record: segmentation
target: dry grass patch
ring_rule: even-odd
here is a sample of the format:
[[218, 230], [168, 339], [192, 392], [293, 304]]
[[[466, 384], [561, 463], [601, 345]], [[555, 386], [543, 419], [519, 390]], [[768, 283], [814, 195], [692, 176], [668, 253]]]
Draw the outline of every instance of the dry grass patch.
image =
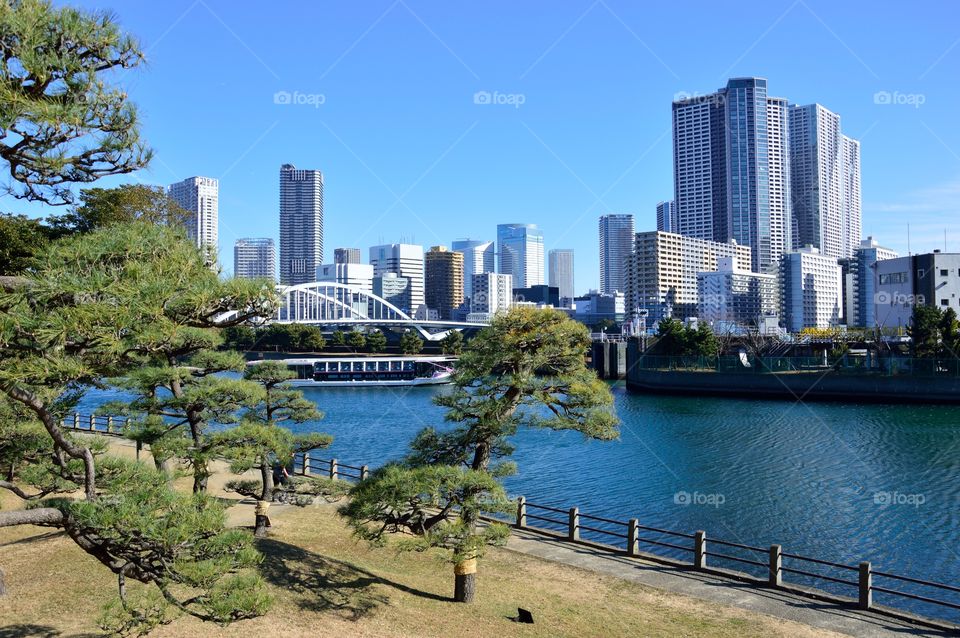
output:
[[[331, 505], [303, 509], [289, 508], [276, 513], [272, 536], [259, 545], [266, 556], [262, 571], [277, 599], [269, 615], [222, 628], [185, 617], [152, 633], [156, 636], [194, 636], [198, 638], [259, 635], [360, 637], [365, 636], [703, 636], [826, 636], [835, 635], [792, 623], [646, 588], [626, 581], [501, 550], [494, 550], [480, 564], [478, 603], [464, 606], [448, 602], [452, 587], [452, 569], [433, 554], [397, 554], [389, 548], [373, 550], [353, 540]], [[95, 620], [104, 601], [114, 595], [114, 578], [96, 561], [81, 551], [63, 534], [40, 528], [0, 529], [0, 563], [6, 571], [9, 595], [0, 601], [0, 638], [23, 635], [77, 637], [99, 635]], [[519, 605], [534, 612], [536, 625], [523, 625], [508, 621]], [[3, 506], [16, 506], [15, 498], [5, 495]]]

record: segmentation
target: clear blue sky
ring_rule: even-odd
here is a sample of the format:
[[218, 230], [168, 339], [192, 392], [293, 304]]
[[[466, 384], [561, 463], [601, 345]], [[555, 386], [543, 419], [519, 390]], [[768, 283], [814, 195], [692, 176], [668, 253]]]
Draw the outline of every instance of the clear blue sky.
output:
[[[153, 164], [135, 177], [144, 183], [165, 184], [196, 174], [220, 178], [220, 256], [228, 271], [232, 266], [232, 244], [240, 236], [277, 236], [278, 170], [283, 162], [324, 171], [327, 258], [336, 246], [361, 246], [403, 239], [430, 246], [466, 236], [493, 239], [497, 222], [538, 223], [544, 230], [546, 247], [575, 248], [577, 292], [598, 286], [597, 217], [605, 212], [633, 212], [640, 231], [655, 228], [655, 204], [672, 194], [671, 101], [678, 92], [708, 93], [725, 84], [727, 77], [753, 75], [768, 77], [770, 93], [800, 104], [818, 102], [841, 114], [844, 132], [862, 141], [864, 232], [905, 253], [909, 222], [914, 252], [943, 247], [945, 228], [950, 250], [960, 251], [960, 3], [803, 1], [652, 3], [615, 0], [442, 2], [417, 0], [236, 2], [225, 0], [167, 0], [163, 3], [107, 1], [81, 5], [113, 10], [124, 27], [142, 39], [149, 64], [121, 78], [142, 111], [145, 137], [157, 152]], [[477, 91], [522, 95], [522, 106], [473, 103]], [[274, 103], [278, 91], [323, 97], [323, 105]], [[901, 104], [876, 104], [878, 91], [897, 92]], [[7, 198], [2, 210], [43, 212]]]

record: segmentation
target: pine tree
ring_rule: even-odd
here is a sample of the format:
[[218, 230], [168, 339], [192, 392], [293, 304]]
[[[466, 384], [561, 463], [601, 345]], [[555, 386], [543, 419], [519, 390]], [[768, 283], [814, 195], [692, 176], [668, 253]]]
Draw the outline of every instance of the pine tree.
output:
[[592, 439], [609, 440], [618, 436], [618, 421], [612, 409], [611, 390], [584, 363], [591, 342], [586, 328], [558, 310], [516, 308], [499, 315], [468, 344], [456, 368], [452, 392], [439, 395], [434, 401], [447, 409], [446, 420], [456, 425], [442, 432], [428, 427], [415, 437], [410, 455], [403, 462], [380, 469], [352, 490], [350, 502], [340, 509], [359, 537], [379, 544], [389, 532], [401, 531], [414, 534], [416, 539], [401, 543], [401, 548], [420, 550], [433, 547], [449, 550], [455, 573], [454, 600], [471, 603], [476, 591], [476, 562], [488, 544], [502, 543], [509, 530], [500, 524], [478, 526], [481, 512], [511, 509], [499, 480], [515, 472], [515, 464], [506, 460], [513, 452], [511, 439], [521, 426], [561, 430], [575, 430]]

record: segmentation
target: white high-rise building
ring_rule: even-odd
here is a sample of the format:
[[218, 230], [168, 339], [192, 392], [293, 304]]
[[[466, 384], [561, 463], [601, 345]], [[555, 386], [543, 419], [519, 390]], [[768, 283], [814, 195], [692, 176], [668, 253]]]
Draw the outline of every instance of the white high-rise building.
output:
[[717, 271], [698, 272], [698, 315], [701, 320], [706, 321], [716, 327], [720, 324], [747, 326], [760, 326], [764, 317], [777, 315], [779, 305], [777, 279], [776, 275], [750, 272], [738, 268], [734, 257], [726, 256], [717, 259]]
[[822, 254], [839, 259], [851, 258], [860, 243], [861, 223], [859, 142], [841, 134], [840, 116], [818, 104], [791, 106], [789, 112], [792, 209], [794, 224], [793, 247], [811, 245], [819, 249]]
[[507, 274], [494, 273], [491, 272], [473, 275], [473, 285], [474, 295], [471, 299], [471, 312], [468, 317], [468, 321], [486, 321], [492, 315], [499, 311], [509, 309], [512, 304], [513, 294], [512, 276]]
[[276, 280], [276, 257], [274, 240], [270, 238], [246, 238], [236, 240], [234, 248], [234, 276], [238, 278], [255, 279], [265, 279]]
[[657, 231], [636, 233], [634, 249], [629, 262], [625, 300], [628, 319], [645, 316], [649, 325], [665, 317], [683, 319], [697, 316], [698, 292], [698, 273], [716, 271], [721, 258], [730, 256], [737, 271], [749, 271], [752, 260], [751, 249], [735, 242], [721, 243]]
[[544, 241], [542, 231], [534, 224], [498, 224], [497, 235], [500, 273], [512, 275], [514, 288], [524, 288], [544, 284]]
[[633, 248], [634, 236], [634, 218], [632, 214], [608, 214], [600, 217], [599, 222], [600, 282], [600, 293], [624, 292], [626, 288], [627, 261]]
[[352, 263], [336, 263], [334, 264], [324, 264], [317, 267], [315, 281], [320, 282], [330, 282], [347, 285], [365, 293], [372, 293], [373, 287], [374, 267], [368, 264]]
[[496, 271], [495, 254], [495, 245], [493, 241], [464, 239], [453, 241], [451, 249], [464, 255], [463, 269], [464, 296], [469, 299], [473, 293], [473, 275], [487, 273]]
[[424, 249], [421, 245], [395, 243], [376, 246], [369, 248], [369, 262], [373, 267], [375, 277], [390, 273], [394, 273], [409, 280], [408, 297], [410, 307], [400, 308], [413, 317], [425, 303]]
[[554, 249], [549, 251], [548, 256], [549, 273], [548, 282], [549, 286], [558, 288], [561, 307], [570, 307], [574, 296], [574, 249]]
[[320, 170], [298, 169], [291, 164], [283, 164], [280, 170], [280, 282], [285, 285], [294, 285], [311, 282], [316, 272], [316, 268], [323, 263], [323, 176]]
[[176, 203], [190, 214], [186, 221], [186, 231], [189, 239], [199, 247], [207, 249], [214, 259], [218, 249], [218, 180], [213, 178], [194, 176], [168, 186], [168, 194]]
[[799, 250], [787, 253], [782, 260], [780, 277], [782, 293], [781, 306], [784, 327], [790, 332], [799, 333], [805, 328], [826, 328], [838, 325], [843, 315], [842, 270], [836, 258], [821, 253], [816, 247], [807, 246]]

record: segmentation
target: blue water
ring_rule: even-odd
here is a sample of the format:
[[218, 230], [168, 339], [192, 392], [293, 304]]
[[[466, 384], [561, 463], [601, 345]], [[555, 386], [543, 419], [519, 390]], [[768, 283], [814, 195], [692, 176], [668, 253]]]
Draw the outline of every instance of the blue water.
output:
[[[704, 529], [708, 536], [760, 547], [779, 542], [785, 551], [852, 565], [870, 559], [874, 569], [957, 585], [960, 577], [960, 407], [867, 405], [638, 395], [614, 385], [616, 408], [623, 425], [618, 442], [589, 441], [577, 433], [524, 430], [515, 438], [519, 474], [507, 480], [508, 491], [536, 503], [563, 507], [578, 506], [582, 512], [622, 520], [637, 518], [641, 524], [689, 533]], [[431, 402], [439, 388], [378, 389], [323, 388], [306, 391], [326, 414], [322, 421], [295, 426], [297, 430], [327, 432], [335, 437], [332, 448], [320, 454], [348, 464], [376, 466], [404, 455], [411, 437], [424, 426], [445, 427], [442, 410]], [[946, 609], [877, 594], [875, 601], [957, 620], [960, 616]], [[818, 586], [843, 595], [856, 596], [856, 588], [785, 574], [783, 579]], [[785, 565], [856, 581], [856, 573], [784, 560]], [[875, 584], [959, 602], [960, 597], [877, 579]], [[711, 557], [708, 562], [764, 576], [764, 569]], [[766, 555], [713, 545], [709, 550], [762, 561]], [[644, 532], [643, 537], [689, 546], [691, 541]], [[641, 545], [642, 549], [689, 559], [690, 553]], [[592, 534], [597, 539], [619, 545], [618, 539]], [[89, 406], [103, 399], [98, 393], [84, 401]]]

